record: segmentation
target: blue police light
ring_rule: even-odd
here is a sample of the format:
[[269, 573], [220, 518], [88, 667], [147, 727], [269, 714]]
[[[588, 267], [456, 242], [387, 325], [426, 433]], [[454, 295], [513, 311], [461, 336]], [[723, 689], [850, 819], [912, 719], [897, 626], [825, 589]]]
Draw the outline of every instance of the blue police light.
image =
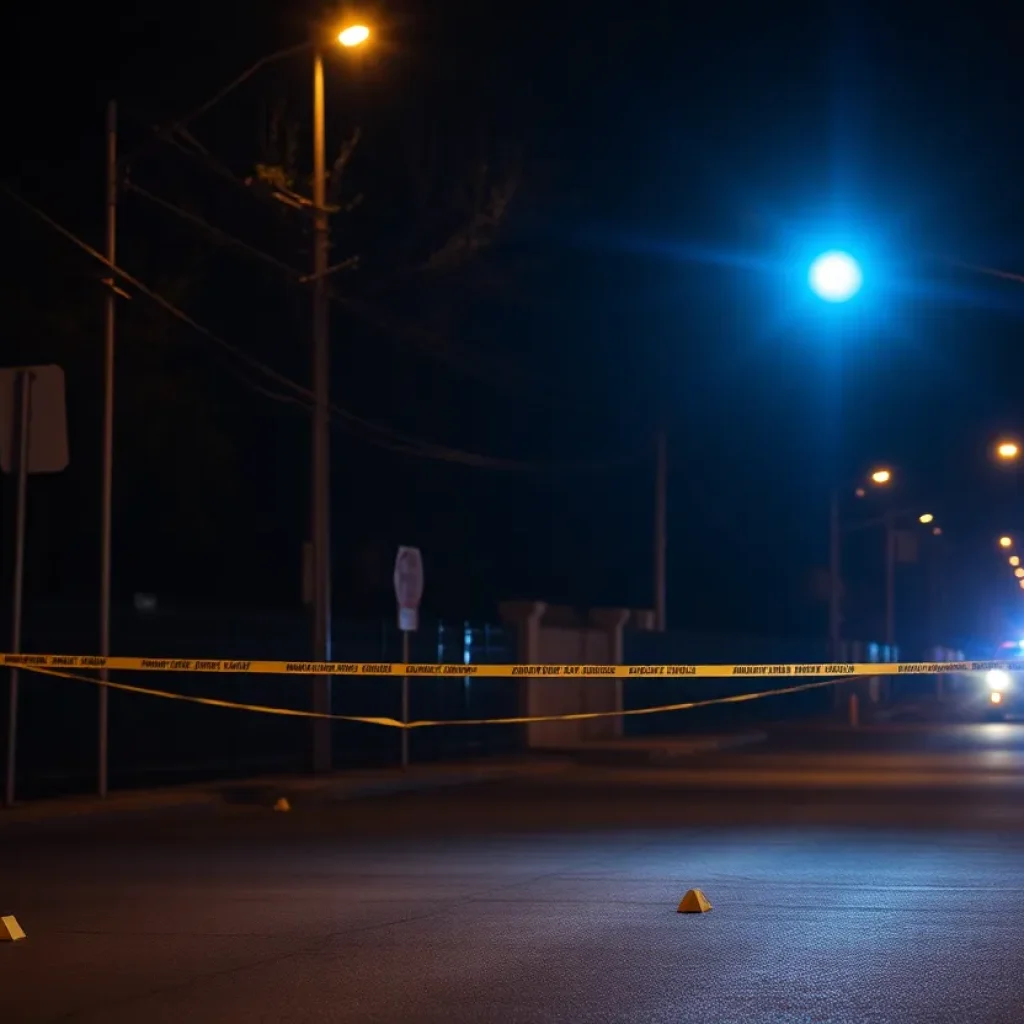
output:
[[835, 303], [845, 302], [857, 294], [862, 284], [862, 273], [859, 265], [855, 259], [847, 253], [839, 251], [831, 251], [819, 255], [811, 265], [808, 276], [810, 287], [824, 301]]

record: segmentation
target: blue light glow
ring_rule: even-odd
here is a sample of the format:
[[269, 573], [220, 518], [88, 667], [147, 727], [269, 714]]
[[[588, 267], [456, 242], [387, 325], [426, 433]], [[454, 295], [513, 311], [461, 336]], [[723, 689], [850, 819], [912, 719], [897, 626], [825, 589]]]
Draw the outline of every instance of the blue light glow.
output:
[[813, 291], [824, 301], [838, 303], [847, 301], [857, 294], [862, 285], [862, 273], [859, 265], [855, 259], [847, 253], [839, 251], [831, 251], [822, 254], [815, 259], [811, 265], [808, 276], [809, 283]]

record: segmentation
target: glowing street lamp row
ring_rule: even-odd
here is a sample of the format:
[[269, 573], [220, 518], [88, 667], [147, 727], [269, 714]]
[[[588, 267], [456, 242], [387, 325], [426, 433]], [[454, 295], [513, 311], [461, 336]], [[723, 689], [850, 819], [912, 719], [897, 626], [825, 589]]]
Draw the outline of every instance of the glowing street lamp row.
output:
[[[1011, 554], [1008, 559], [1009, 565], [1013, 568], [1014, 574], [1022, 590], [1024, 590], [1024, 567], [1021, 567], [1021, 557], [1015, 554]], [[1006, 550], [1014, 548], [1014, 541], [1009, 535], [1003, 535], [998, 540], [999, 546]]]
[[[893, 474], [891, 469], [880, 467], [875, 469], [868, 474], [868, 481], [877, 486], [885, 486], [892, 482]], [[918, 516], [918, 522], [924, 525], [934, 524], [935, 516], [931, 513], [924, 513]], [[866, 494], [865, 488], [860, 487], [855, 490], [856, 497], [863, 498]], [[937, 525], [933, 525], [932, 534], [939, 537], [942, 533], [942, 529]]]
[[[824, 301], [831, 303], [842, 303], [851, 299], [860, 291], [863, 284], [863, 274], [858, 261], [849, 253], [837, 249], [820, 254], [811, 264], [808, 271], [808, 283], [812, 291]], [[1003, 462], [1016, 462], [1021, 456], [1021, 446], [1017, 441], [1005, 438], [996, 443], [994, 450], [996, 457]], [[871, 472], [868, 478], [872, 484], [880, 486], [888, 485], [892, 479], [892, 471], [886, 468], [878, 468]], [[1012, 555], [1009, 560], [1020, 586], [1024, 590], [1024, 570], [1017, 555]], [[999, 547], [1007, 550], [1013, 548], [1013, 539], [1005, 535], [998, 539]], [[931, 524], [934, 520], [934, 515], [927, 513], [918, 517], [921, 524]], [[856, 488], [857, 497], [865, 497], [865, 488]], [[935, 525], [932, 532], [936, 535], [941, 535], [941, 529]]]

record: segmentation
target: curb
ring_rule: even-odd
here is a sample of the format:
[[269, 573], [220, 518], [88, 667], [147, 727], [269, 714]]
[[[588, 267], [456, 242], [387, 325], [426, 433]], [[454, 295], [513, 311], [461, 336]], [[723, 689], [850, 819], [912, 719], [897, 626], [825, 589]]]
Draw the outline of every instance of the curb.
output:
[[104, 800], [92, 796], [40, 801], [0, 810], [0, 831], [6, 826], [114, 818], [135, 814], [147, 814], [234, 806], [271, 807], [282, 797], [298, 809], [323, 806], [358, 799], [520, 778], [544, 777], [570, 767], [569, 761], [545, 760], [490, 765], [414, 767], [405, 773], [390, 770], [385, 773], [341, 773], [325, 778], [282, 777], [207, 783], [167, 790], [117, 793]]
[[298, 808], [328, 805], [352, 800], [499, 781], [545, 777], [570, 768], [572, 764], [562, 759], [509, 765], [481, 766], [463, 769], [458, 768], [428, 769], [383, 777], [351, 775], [329, 780], [301, 779], [274, 781], [265, 784], [253, 783], [246, 792], [239, 792], [239, 786], [223, 795], [223, 803], [273, 804], [275, 800], [283, 797]]
[[665, 766], [700, 755], [735, 749], [767, 741], [767, 732], [755, 732], [711, 736], [673, 737], [659, 740], [611, 741], [607, 743], [584, 744], [578, 747], [558, 750], [558, 754], [571, 759], [576, 765], [647, 766]]
[[737, 749], [767, 741], [767, 732], [752, 732], [730, 736], [716, 737], [677, 744], [654, 750], [648, 759], [648, 763], [657, 766], [665, 766], [698, 755]]

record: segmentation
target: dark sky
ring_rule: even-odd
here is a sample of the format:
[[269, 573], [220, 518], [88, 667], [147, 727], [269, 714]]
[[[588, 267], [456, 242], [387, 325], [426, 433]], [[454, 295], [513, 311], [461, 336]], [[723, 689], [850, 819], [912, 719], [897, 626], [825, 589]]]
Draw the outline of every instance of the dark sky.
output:
[[[941, 631], [955, 637], [1024, 626], [1024, 605], [992, 537], [1022, 527], [1015, 477], [987, 456], [997, 435], [1024, 432], [1020, 393], [1024, 287], [960, 268], [959, 263], [1024, 272], [1021, 119], [1023, 18], [1009, 4], [799, 3], [495, 5], [410, 0], [360, 12], [378, 31], [375, 46], [358, 60], [328, 59], [328, 143], [333, 154], [355, 124], [363, 133], [349, 181], [366, 199], [335, 236], [337, 259], [358, 251], [363, 268], [337, 278], [352, 303], [333, 306], [334, 400], [359, 417], [452, 449], [541, 466], [524, 472], [399, 455], [340, 422], [334, 436], [335, 591], [340, 612], [374, 614], [390, 609], [389, 568], [397, 543], [419, 543], [428, 569], [427, 608], [451, 616], [489, 617], [502, 597], [535, 597], [575, 604], [650, 606], [654, 427], [670, 427], [670, 624], [728, 633], [821, 633], [825, 610], [810, 598], [808, 575], [826, 559], [827, 492], [884, 462], [898, 473], [890, 507], [934, 511], [945, 530], [926, 562], [901, 568], [900, 633], [924, 635], [929, 578], [944, 596]], [[252, 173], [272, 108], [284, 103], [308, 152], [308, 62], [300, 56], [264, 69], [190, 127], [211, 157], [187, 158], [146, 131], [191, 111], [261, 56], [303, 40], [313, 9], [264, 2], [231, 8], [182, 2], [162, 9], [109, 5], [23, 12], [11, 29], [17, 79], [8, 86], [6, 182], [91, 244], [102, 245], [103, 109], [108, 97], [120, 100], [122, 154], [147, 143], [130, 168], [133, 182], [305, 270], [305, 236], [226, 180]], [[135, 350], [119, 371], [119, 445], [136, 445], [117, 476], [117, 594], [152, 591], [175, 600], [291, 606], [299, 599], [299, 546], [308, 509], [306, 413], [258, 392], [267, 380], [192, 331], [169, 326], [136, 293], [125, 331]], [[45, 311], [71, 309], [77, 370], [68, 369], [75, 475], [35, 487], [31, 556], [38, 597], [93, 598], [98, 496], [94, 402], [101, 348], [97, 270], [33, 217], [4, 200], [5, 229], [25, 259], [8, 273], [7, 292], [34, 298], [8, 321], [10, 361], [56, 358]], [[197, 274], [179, 304], [218, 336], [305, 385], [308, 378], [307, 294], [248, 255], [211, 244], [211, 235], [128, 191], [120, 207], [122, 265], [154, 286]], [[416, 218], [438, 211], [484, 154], [494, 175], [521, 161], [521, 184], [491, 246], [465, 271], [391, 285]], [[846, 247], [863, 261], [866, 287], [854, 304], [828, 309], [809, 298], [803, 275], [812, 253]], [[878, 637], [882, 537], [867, 533], [848, 548], [851, 631]], [[224, 485], [210, 451], [230, 451], [231, 483]], [[416, 202], [411, 186], [426, 176], [437, 190]], [[151, 330], [167, 335], [159, 349], [141, 344]], [[598, 463], [587, 470], [543, 468], [554, 463]]]

